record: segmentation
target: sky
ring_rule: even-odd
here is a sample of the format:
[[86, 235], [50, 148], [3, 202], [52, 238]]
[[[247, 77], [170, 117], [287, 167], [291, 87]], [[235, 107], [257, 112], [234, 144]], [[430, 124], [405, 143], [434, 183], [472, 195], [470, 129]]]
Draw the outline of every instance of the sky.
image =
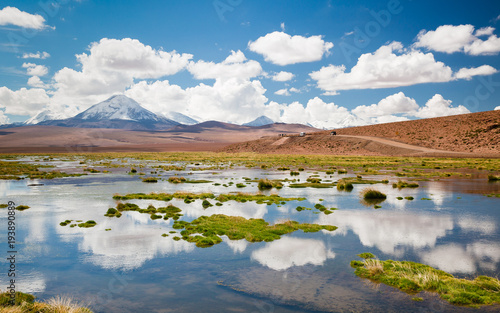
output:
[[169, 0], [131, 1], [63, 0], [9, 1], [1, 0], [0, 5], [0, 124], [22, 122], [44, 111], [54, 118], [70, 117], [114, 95], [123, 94], [135, 100], [150, 111], [168, 116], [168, 112], [180, 112], [201, 121], [214, 120], [242, 124], [264, 115], [277, 122], [306, 124], [325, 129], [417, 119], [500, 109], [500, 2], [488, 0], [464, 1], [358, 0], [276, 1], [246, 0]]

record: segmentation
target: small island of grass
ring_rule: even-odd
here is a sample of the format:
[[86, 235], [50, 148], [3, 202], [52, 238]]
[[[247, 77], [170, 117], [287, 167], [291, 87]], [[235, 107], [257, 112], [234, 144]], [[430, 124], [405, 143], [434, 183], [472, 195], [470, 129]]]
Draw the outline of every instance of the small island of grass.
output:
[[373, 254], [368, 253], [357, 255], [365, 259], [362, 261], [355, 260], [351, 261], [351, 266], [356, 269], [355, 274], [360, 277], [369, 279], [374, 282], [381, 283], [397, 288], [409, 294], [416, 294], [422, 291], [435, 292], [439, 294], [441, 298], [452, 304], [476, 307], [481, 305], [500, 304], [500, 281], [495, 278], [484, 276], [479, 276], [472, 280], [455, 278], [450, 274], [423, 264], [406, 261], [395, 261], [391, 260], [383, 261], [374, 258]]
[[184, 240], [195, 243], [199, 247], [209, 247], [222, 242], [221, 236], [226, 235], [231, 240], [238, 240], [245, 239], [250, 242], [257, 242], [264, 241], [269, 242], [275, 240], [280, 239], [281, 235], [287, 234], [300, 229], [306, 232], [315, 232], [322, 230], [334, 231], [338, 227], [329, 225], [305, 224], [301, 224], [295, 221], [288, 221], [270, 226], [269, 223], [262, 219], [246, 219], [242, 217], [218, 214], [210, 216], [202, 216], [190, 222], [182, 221], [175, 221], [173, 225], [173, 229], [182, 229], [181, 234]]

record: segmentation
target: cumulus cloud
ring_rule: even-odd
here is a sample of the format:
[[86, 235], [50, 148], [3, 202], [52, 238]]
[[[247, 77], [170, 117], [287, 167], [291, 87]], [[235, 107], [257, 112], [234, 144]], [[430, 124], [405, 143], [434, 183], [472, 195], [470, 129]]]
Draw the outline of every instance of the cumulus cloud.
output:
[[90, 52], [77, 55], [77, 60], [81, 67], [81, 72], [66, 67], [60, 70], [54, 75], [55, 87], [54, 101], [60, 103], [72, 102], [88, 106], [95, 103], [104, 96], [109, 96], [116, 93], [123, 92], [134, 83], [134, 79], [154, 79], [177, 73], [186, 67], [193, 55], [187, 54], [180, 54], [175, 51], [169, 52], [157, 50], [134, 39], [126, 38], [120, 40], [104, 38], [97, 42], [92, 43], [89, 48]]
[[285, 88], [283, 89], [277, 90], [275, 93], [276, 95], [289, 96], [291, 95], [289, 91], [287, 91], [289, 90]]
[[43, 88], [48, 88], [51, 87], [47, 85], [39, 78], [41, 77], [35, 76], [33, 76], [29, 78], [27, 83], [30, 87]]
[[[492, 55], [500, 53], [500, 38], [493, 34], [494, 28], [490, 27], [481, 28], [474, 32], [475, 28], [473, 25], [468, 24], [466, 25], [460, 25], [456, 26], [452, 25], [447, 25], [439, 26], [436, 30], [430, 31], [422, 30], [417, 37], [417, 42], [415, 43], [415, 47], [423, 47], [435, 51], [447, 53], [463, 52], [470, 55]], [[488, 39], [484, 40], [478, 37], [488, 36]]]
[[432, 53], [423, 53], [416, 50], [404, 51], [401, 43], [397, 42], [393, 42], [389, 44], [381, 47], [373, 53], [364, 54], [360, 56], [356, 65], [347, 73], [344, 65], [339, 66], [331, 65], [323, 67], [318, 71], [310, 73], [311, 78], [317, 81], [317, 86], [331, 95], [340, 90], [389, 88], [434, 82], [445, 82], [464, 77], [468, 79], [474, 75], [487, 75], [491, 74], [493, 67], [483, 66], [476, 69], [465, 69], [460, 75], [463, 77], [457, 77], [453, 75], [452, 69], [443, 63], [435, 60]]
[[453, 115], [471, 113], [468, 109], [462, 105], [455, 107], [451, 105], [452, 101], [444, 99], [441, 94], [435, 94], [431, 99], [426, 102], [425, 106], [418, 109], [413, 115], [420, 118], [429, 118], [445, 116]]
[[471, 80], [473, 76], [477, 76], [488, 75], [494, 74], [498, 72], [496, 69], [491, 66], [487, 65], [485, 65], [475, 68], [463, 68], [454, 74], [455, 79], [460, 79]]
[[291, 80], [295, 75], [292, 73], [284, 71], [282, 71], [276, 74], [271, 78], [275, 81], [283, 82]]
[[268, 62], [282, 66], [292, 64], [317, 61], [321, 60], [324, 55], [329, 55], [329, 50], [333, 47], [333, 43], [324, 41], [321, 36], [304, 37], [299, 35], [293, 36], [289, 35], [284, 32], [275, 31], [257, 39], [256, 41], [250, 41], [248, 44], [249, 49], [264, 56], [264, 59]]
[[393, 114], [408, 114], [416, 111], [419, 107], [415, 100], [405, 96], [404, 92], [399, 92], [399, 93], [386, 97], [376, 104], [373, 104], [369, 106], [361, 105], [352, 110], [354, 114], [368, 123], [372, 124], [379, 123], [384, 123], [408, 120], [408, 118], [400, 116], [396, 116]]
[[135, 84], [124, 93], [131, 97], [153, 112], [164, 114], [170, 111], [174, 111], [191, 116], [201, 121], [213, 120], [217, 120], [225, 122], [247, 122], [261, 115], [265, 108], [265, 104], [268, 100], [264, 95], [266, 90], [258, 80], [251, 81], [234, 78], [230, 79], [217, 79], [213, 85], [200, 84], [194, 87], [183, 89], [179, 86], [175, 85], [171, 85], [168, 81], [158, 81], [153, 83], [141, 82]]
[[11, 25], [18, 26], [24, 28], [35, 29], [40, 30], [46, 28], [45, 19], [40, 15], [36, 14], [32, 14], [22, 11], [15, 7], [8, 6], [0, 10], [0, 26]]
[[298, 102], [293, 102], [289, 104], [282, 104], [272, 101], [265, 108], [264, 114], [273, 120], [286, 123], [293, 123], [308, 124], [320, 128], [334, 128], [348, 126], [361, 125], [363, 122], [354, 116], [347, 108], [339, 106], [333, 103], [327, 103], [318, 97], [309, 100], [305, 106]]
[[0, 125], [4, 124], [8, 124], [10, 122], [9, 117], [4, 114], [4, 111], [0, 110]]
[[189, 63], [188, 71], [197, 79], [229, 79], [231, 78], [248, 79], [255, 77], [262, 74], [262, 68], [259, 62], [252, 60], [247, 60], [244, 54], [239, 50], [236, 52], [231, 50], [231, 54], [222, 62], [218, 63], [201, 61]]
[[48, 69], [46, 66], [34, 64], [35, 63], [23, 63], [22, 67], [25, 68], [26, 68], [28, 76], [44, 76], [48, 74]]
[[22, 56], [23, 59], [27, 59], [31, 58], [38, 59], [46, 59], [50, 57], [50, 54], [46, 52], [39, 52], [39, 51], [36, 53], [24, 53]]
[[2, 108], [5, 108], [5, 113], [9, 114], [18, 115], [31, 115], [35, 112], [39, 111], [46, 106], [49, 102], [49, 97], [45, 91], [45, 90], [38, 88], [34, 88], [30, 89], [22, 88], [16, 91], [12, 91], [6, 87], [0, 87], [0, 104]]
[[496, 106], [494, 110], [500, 110], [500, 106], [497, 106], [497, 108]]

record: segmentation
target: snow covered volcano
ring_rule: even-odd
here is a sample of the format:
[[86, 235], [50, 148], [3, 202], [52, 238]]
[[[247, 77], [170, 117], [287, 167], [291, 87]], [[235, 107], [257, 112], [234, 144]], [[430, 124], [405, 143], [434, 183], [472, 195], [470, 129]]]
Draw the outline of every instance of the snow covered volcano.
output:
[[134, 100], [123, 95], [115, 95], [104, 101], [94, 105], [88, 109], [76, 115], [74, 118], [77, 119], [93, 121], [106, 120], [118, 120], [143, 121], [159, 122], [166, 119], [158, 116], [154, 113], [144, 108]]
[[170, 128], [180, 124], [172, 120], [158, 115], [144, 108], [134, 100], [123, 95], [115, 95], [106, 100], [95, 105], [71, 118], [61, 120], [43, 121], [38, 125], [47, 125], [71, 127], [94, 128], [113, 128], [133, 130], [158, 130]]

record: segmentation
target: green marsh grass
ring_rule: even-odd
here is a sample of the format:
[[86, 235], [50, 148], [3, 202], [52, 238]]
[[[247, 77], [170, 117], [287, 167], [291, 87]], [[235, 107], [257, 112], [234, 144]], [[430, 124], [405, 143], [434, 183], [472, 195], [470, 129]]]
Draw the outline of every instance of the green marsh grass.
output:
[[245, 239], [250, 242], [271, 241], [279, 239], [283, 235], [300, 229], [306, 232], [315, 232], [322, 230], [334, 231], [337, 227], [329, 225], [303, 224], [293, 221], [286, 221], [282, 223], [271, 225], [263, 219], [246, 219], [242, 217], [234, 216], [228, 216], [220, 214], [209, 216], [202, 216], [190, 222], [182, 221], [175, 221], [173, 227], [175, 229], [182, 229], [181, 234], [184, 240], [195, 243], [199, 247], [209, 247], [222, 242], [221, 236], [226, 235], [231, 240], [238, 240]]
[[435, 292], [439, 294], [441, 298], [455, 305], [459, 305], [477, 307], [483, 305], [500, 304], [500, 281], [495, 278], [484, 276], [479, 276], [472, 280], [455, 278], [450, 274], [423, 264], [405, 261], [395, 261], [391, 260], [383, 261], [373, 258], [369, 258], [362, 261], [351, 261], [351, 266], [355, 268], [355, 274], [360, 277], [369, 279], [375, 282], [385, 284], [399, 289], [410, 294], [415, 294], [422, 291]]

